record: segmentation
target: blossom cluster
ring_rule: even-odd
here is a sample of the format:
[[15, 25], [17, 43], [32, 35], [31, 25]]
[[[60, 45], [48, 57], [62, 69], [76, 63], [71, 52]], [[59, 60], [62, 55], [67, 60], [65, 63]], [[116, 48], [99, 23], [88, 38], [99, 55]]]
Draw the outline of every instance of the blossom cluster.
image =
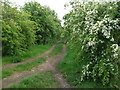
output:
[[[76, 48], [79, 48], [77, 52], [81, 53], [79, 54], [78, 55], [79, 59], [77, 60], [85, 60], [89, 63], [88, 64], [83, 66], [83, 69], [81, 77], [81, 81], [82, 81], [87, 78], [87, 79], [91, 78], [95, 81], [100, 79], [97, 78], [100, 78], [101, 83], [104, 85], [110, 83], [111, 78], [114, 78], [115, 76], [118, 71], [117, 70], [117, 65], [115, 61], [118, 61], [118, 42], [117, 44], [118, 39], [116, 35], [116, 33], [120, 33], [120, 27], [119, 25], [120, 19], [115, 18], [110, 12], [112, 9], [114, 12], [115, 8], [117, 8], [118, 7], [116, 2], [113, 2], [113, 4], [109, 4], [109, 2], [101, 2], [103, 3], [95, 2], [87, 2], [83, 4], [83, 1], [82, 3], [78, 1], [78, 2], [76, 1], [73, 6], [74, 6], [72, 10], [69, 15], [69, 18], [67, 19], [67, 23], [65, 26], [69, 33], [70, 40], [69, 41], [71, 45], [71, 49], [72, 48], [76, 50]], [[114, 76], [114, 77], [110, 77], [112, 76], [110, 75]]]

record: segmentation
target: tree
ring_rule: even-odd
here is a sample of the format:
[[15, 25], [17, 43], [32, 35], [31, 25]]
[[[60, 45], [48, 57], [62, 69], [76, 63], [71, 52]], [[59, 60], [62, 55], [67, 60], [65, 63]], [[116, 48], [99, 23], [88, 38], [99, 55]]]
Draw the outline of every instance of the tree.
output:
[[60, 21], [57, 17], [56, 13], [48, 7], [42, 6], [38, 3], [36, 2], [29, 2], [25, 3], [25, 4], [23, 8], [23, 10], [31, 14], [30, 20], [31, 18], [31, 20], [36, 22], [36, 28], [34, 29], [36, 32], [36, 42], [39, 44], [44, 43], [44, 44], [48, 42], [49, 42], [55, 38], [55, 37], [60, 36], [60, 29], [62, 29], [61, 26]]
[[35, 38], [34, 32], [35, 34], [34, 30], [33, 32], [34, 24], [35, 22], [29, 20], [30, 15], [27, 13], [26, 13], [23, 11], [18, 10], [17, 7], [11, 7], [11, 3], [5, 0], [5, 1], [2, 2], [2, 17], [3, 15], [2, 22], [2, 37], [3, 51], [3, 55], [20, 55], [33, 44], [34, 44]]

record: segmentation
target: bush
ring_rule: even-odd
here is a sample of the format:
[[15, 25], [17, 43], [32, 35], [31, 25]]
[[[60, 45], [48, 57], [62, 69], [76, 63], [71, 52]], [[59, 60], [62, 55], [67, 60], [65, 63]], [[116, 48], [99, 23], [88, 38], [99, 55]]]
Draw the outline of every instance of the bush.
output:
[[[68, 14], [64, 16], [65, 22], [65, 29], [67, 30], [65, 35], [68, 36], [68, 42], [73, 50], [74, 51], [76, 51], [76, 55], [75, 56], [77, 61], [80, 62], [82, 61], [80, 60], [84, 60], [88, 63], [83, 66], [83, 68], [81, 77], [81, 81], [86, 80], [86, 79], [93, 80], [97, 82], [101, 82], [103, 85], [107, 85], [113, 83], [118, 77], [118, 64], [117, 66], [118, 58], [118, 47], [120, 35], [120, 26], [119, 21], [120, 23], [120, 19], [118, 16], [119, 12], [118, 10], [119, 6], [118, 6], [120, 2], [87, 2], [71, 1], [70, 4], [72, 7], [72, 9], [69, 14]], [[69, 31], [69, 35], [68, 33]]]
[[33, 32], [34, 24], [35, 22], [29, 20], [30, 15], [22, 11], [18, 10], [17, 11], [17, 7], [11, 7], [9, 2], [7, 1], [3, 1], [2, 3], [2, 7], [5, 7], [2, 10], [3, 17], [2, 20], [2, 38], [3, 50], [2, 48], [3, 52], [3, 56], [6, 55], [22, 55], [23, 52], [27, 49], [33, 44], [34, 44], [35, 38], [34, 32], [35, 34], [34, 30]]

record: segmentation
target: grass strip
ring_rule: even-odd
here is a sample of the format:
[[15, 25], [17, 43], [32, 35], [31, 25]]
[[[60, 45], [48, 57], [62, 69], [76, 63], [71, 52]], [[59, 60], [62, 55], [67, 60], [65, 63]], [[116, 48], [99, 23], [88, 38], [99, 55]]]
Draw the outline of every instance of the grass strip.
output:
[[34, 67], [39, 65], [45, 61], [47, 59], [45, 58], [41, 58], [39, 59], [34, 61], [24, 64], [19, 65], [15, 67], [3, 70], [2, 73], [2, 78], [5, 78], [11, 75], [15, 72], [20, 72], [28, 70], [30, 70]]
[[[2, 78], [5, 78], [11, 75], [15, 72], [21, 72], [27, 70], [29, 70], [38, 65], [42, 62], [41, 61], [45, 60], [43, 59], [39, 59], [41, 60], [37, 60], [30, 62], [26, 64], [19, 65], [15, 67], [3, 70], [2, 73]], [[49, 56], [51, 57], [59, 54], [62, 50], [63, 46], [63, 42], [59, 42], [61, 43], [58, 43], [50, 54]]]
[[48, 50], [52, 45], [51, 44], [47, 44], [45, 45], [33, 45], [29, 50], [25, 52], [20, 56], [3, 56], [2, 59], [2, 63], [3, 65], [8, 64], [15, 63], [27, 60], [28, 59], [39, 55], [40, 54], [41, 54]]
[[18, 83], [14, 85], [9, 86], [8, 88], [59, 88], [59, 87], [58, 83], [55, 79], [52, 72], [44, 72], [42, 73], [36, 74], [25, 78], [23, 79]]
[[58, 55], [62, 50], [63, 46], [63, 42], [59, 42], [61, 43], [58, 43], [50, 54], [49, 56], [51, 57], [54, 56]]

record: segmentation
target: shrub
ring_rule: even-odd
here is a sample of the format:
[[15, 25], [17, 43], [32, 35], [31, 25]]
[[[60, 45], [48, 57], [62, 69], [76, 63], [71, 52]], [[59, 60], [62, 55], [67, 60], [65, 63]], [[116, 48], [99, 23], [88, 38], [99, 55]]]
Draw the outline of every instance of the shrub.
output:
[[120, 35], [120, 24], [119, 26], [120, 19], [118, 16], [119, 12], [118, 11], [119, 6], [118, 6], [120, 2], [79, 2], [79, 0], [75, 0], [77, 1], [71, 1], [70, 4], [72, 7], [72, 9], [69, 14], [68, 14], [64, 16], [65, 22], [65, 29], [67, 30], [66, 33], [70, 32], [69, 33], [64, 35], [68, 35], [68, 42], [71, 46], [72, 50], [77, 52], [75, 56], [77, 61], [80, 62], [82, 61], [80, 60], [84, 60], [88, 63], [87, 64], [83, 66], [83, 68], [81, 76], [81, 81], [86, 80], [86, 79], [93, 80], [99, 82], [100, 82], [104, 85], [107, 85], [112, 83], [118, 76], [118, 64], [117, 66], [118, 58], [118, 47]]

